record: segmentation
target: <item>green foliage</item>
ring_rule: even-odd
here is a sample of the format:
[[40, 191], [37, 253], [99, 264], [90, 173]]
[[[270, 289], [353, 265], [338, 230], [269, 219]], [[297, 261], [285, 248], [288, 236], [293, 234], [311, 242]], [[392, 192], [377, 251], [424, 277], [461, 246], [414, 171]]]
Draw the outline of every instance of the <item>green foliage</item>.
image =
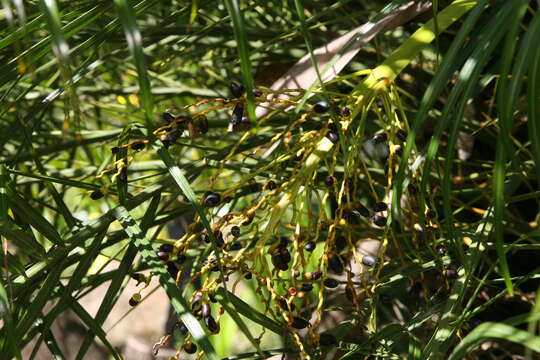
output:
[[[537, 326], [538, 250], [540, 135], [540, 15], [537, 1], [435, 0], [427, 14], [393, 26], [365, 45], [340, 74], [323, 83], [326, 68], [318, 68], [317, 49], [366, 22], [382, 21], [409, 4], [405, 1], [237, 1], [107, 1], [3, 0], [0, 12], [0, 144], [0, 231], [2, 254], [0, 285], [0, 354], [2, 359], [36, 357], [43, 343], [54, 358], [66, 358], [64, 345], [49, 328], [70, 309], [88, 330], [75, 358], [83, 359], [97, 338], [112, 358], [123, 358], [103, 327], [132, 276], [155, 277], [166, 292], [177, 315], [176, 325], [162, 333], [180, 340], [178, 348], [188, 353], [193, 342], [206, 359], [262, 358], [282, 354], [314, 359], [400, 358], [423, 359], [483, 358], [501, 351], [518, 356], [540, 352]], [[313, 70], [310, 89], [272, 89], [271, 84], [307, 53]], [[94, 317], [80, 304], [83, 297], [105, 283], [106, 291]], [[181, 219], [188, 222], [181, 237], [173, 237], [165, 227]], [[324, 55], [332, 66], [345, 53], [346, 49]], [[256, 107], [271, 107], [271, 115], [256, 119]], [[104, 258], [115, 267], [105, 271], [95, 259]], [[231, 95], [230, 83], [244, 84]]]

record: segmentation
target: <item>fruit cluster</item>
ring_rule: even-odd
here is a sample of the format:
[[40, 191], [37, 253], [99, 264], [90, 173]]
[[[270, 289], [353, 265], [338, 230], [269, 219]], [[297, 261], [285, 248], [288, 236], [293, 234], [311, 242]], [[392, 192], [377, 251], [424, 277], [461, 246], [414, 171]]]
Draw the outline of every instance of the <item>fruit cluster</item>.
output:
[[[194, 289], [191, 299], [191, 311], [204, 323], [210, 335], [220, 332], [219, 320], [224, 310], [221, 306], [216, 319], [212, 316], [210, 303], [216, 303], [215, 294], [224, 282], [233, 282], [232, 294], [240, 281], [255, 280], [255, 292], [264, 306], [264, 316], [283, 325], [291, 351], [301, 351], [306, 358], [321, 356], [347, 335], [347, 329], [318, 330], [328, 328], [324, 318], [334, 316], [336, 306], [350, 319], [353, 327], [363, 327], [374, 315], [377, 295], [376, 285], [381, 275], [390, 238], [396, 238], [389, 206], [389, 193], [402, 147], [409, 137], [396, 117], [388, 120], [388, 126], [367, 136], [365, 128], [366, 114], [354, 114], [348, 107], [337, 107], [337, 102], [319, 101], [285, 125], [276, 128], [261, 121], [259, 125], [272, 133], [265, 143], [243, 154], [241, 147], [250, 137], [242, 135], [219, 162], [214, 175], [201, 192], [200, 202], [212, 227], [212, 237], [202, 226], [202, 219], [197, 215], [182, 238], [156, 247], [155, 257], [163, 262], [171, 276], [178, 281], [185, 271]], [[215, 103], [219, 104], [188, 115], [163, 114], [164, 125], [152, 133], [167, 147], [173, 146], [187, 129], [192, 140], [210, 130], [206, 114], [223, 108], [230, 111], [230, 131], [247, 130], [250, 123], [245, 114], [246, 91], [243, 85], [233, 84], [229, 87], [233, 98], [199, 102], [188, 108]], [[261, 159], [262, 168], [236, 172], [233, 180], [223, 179], [222, 169], [239, 169], [247, 158]], [[294, 101], [269, 99], [270, 90], [254, 89], [255, 102], [286, 106], [295, 105]], [[184, 352], [191, 353], [198, 351], [184, 325], [180, 322], [175, 327], [185, 335]], [[133, 158], [125, 154], [114, 163], [118, 181]], [[368, 254], [359, 250], [360, 242], [378, 241], [379, 252]], [[137, 140], [121, 147], [139, 152], [149, 140]], [[92, 199], [99, 199], [103, 194], [99, 189], [91, 194]], [[365, 154], [370, 154], [379, 161], [366, 162]]]

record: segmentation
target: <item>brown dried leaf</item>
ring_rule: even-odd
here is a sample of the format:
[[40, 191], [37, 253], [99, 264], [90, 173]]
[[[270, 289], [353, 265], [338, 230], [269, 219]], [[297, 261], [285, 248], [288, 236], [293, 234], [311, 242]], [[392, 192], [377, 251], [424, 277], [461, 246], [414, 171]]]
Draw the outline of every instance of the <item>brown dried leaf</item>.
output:
[[[315, 50], [314, 54], [323, 82], [329, 81], [335, 78], [355, 56], [361, 48], [376, 36], [409, 21], [419, 15], [425, 12], [431, 8], [431, 2], [418, 2], [410, 1], [397, 8], [396, 11], [374, 23], [370, 21], [335, 39], [326, 45]], [[317, 80], [317, 73], [310, 60], [310, 54], [306, 54], [285, 74], [271, 86], [271, 90], [292, 89], [309, 89]], [[261, 118], [270, 112], [275, 105], [264, 103], [257, 107], [256, 112], [257, 118]], [[331, 64], [331, 60], [344, 49], [345, 45], [355, 38], [357, 39], [352, 46], [341, 55], [334, 64]], [[289, 99], [296, 94], [288, 93], [291, 95], [282, 94], [270, 95], [269, 98]]]

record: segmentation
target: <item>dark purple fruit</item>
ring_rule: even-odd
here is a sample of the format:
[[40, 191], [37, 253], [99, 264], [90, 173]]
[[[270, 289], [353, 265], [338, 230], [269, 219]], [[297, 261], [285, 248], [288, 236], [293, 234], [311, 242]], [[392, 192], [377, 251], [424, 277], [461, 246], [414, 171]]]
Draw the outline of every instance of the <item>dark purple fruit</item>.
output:
[[268, 181], [266, 188], [271, 191], [276, 189], [277, 188], [277, 184], [272, 180]]
[[209, 304], [203, 304], [201, 310], [202, 315], [203, 317], [207, 317], [211, 315], [211, 308]]
[[204, 203], [205, 207], [214, 207], [218, 205], [220, 203], [221, 199], [220, 195], [216, 193], [211, 192], [207, 192], [204, 198]]
[[304, 249], [309, 252], [312, 252], [316, 247], [316, 246], [315, 242], [311, 241], [307, 242], [304, 246]]
[[237, 126], [241, 124], [242, 120], [243, 112], [244, 114], [244, 109], [242, 106], [238, 105], [236, 105], [233, 110], [232, 116], [231, 119], [231, 123], [233, 126]]
[[310, 276], [312, 281], [315, 281], [321, 278], [322, 274], [321, 271], [317, 270], [312, 272], [311, 271]]
[[447, 264], [442, 268], [444, 268], [443, 275], [448, 279], [456, 279], [458, 276], [457, 268], [453, 265], [451, 264]]
[[236, 242], [234, 243], [230, 246], [230, 250], [232, 251], [236, 251], [241, 249], [243, 248], [243, 244], [240, 242]]
[[326, 136], [332, 143], [337, 143], [339, 140], [339, 135], [337, 133], [333, 132], [328, 132]]
[[256, 98], [261, 97], [263, 95], [263, 91], [259, 89], [255, 88], [253, 90], [253, 96]]
[[194, 296], [191, 306], [192, 311], [196, 312], [200, 310], [202, 306], [202, 294], [199, 292]]
[[331, 278], [328, 278], [324, 280], [324, 286], [325, 286], [329, 288], [337, 288], [335, 287], [339, 286], [339, 281], [335, 279]]
[[214, 237], [215, 243], [217, 247], [221, 248], [223, 247], [225, 243], [224, 242], [222, 232], [219, 230], [215, 230], [213, 236], [214, 234]]
[[401, 129], [399, 129], [396, 134], [396, 137], [401, 141], [406, 141], [408, 135], [407, 132]]
[[319, 101], [313, 106], [313, 110], [317, 113], [324, 113], [328, 111], [330, 107], [329, 103], [325, 101]]
[[[278, 301], [279, 305], [283, 310], [288, 311], [289, 311], [289, 307], [287, 301], [284, 299], [279, 299]], [[290, 303], [290, 310], [293, 311], [294, 311], [295, 307], [294, 303]]]
[[229, 87], [232, 94], [234, 98], [238, 98], [242, 96], [245, 91], [245, 88], [243, 84], [239, 84], [232, 82]]
[[165, 243], [161, 245], [160, 245], [158, 249], [158, 251], [166, 252], [170, 253], [173, 252], [174, 248], [173, 244]]
[[401, 145], [396, 145], [394, 148], [394, 152], [399, 156], [401, 156], [403, 153], [403, 149]]
[[360, 204], [356, 205], [358, 206], [355, 206], [355, 210], [362, 216], [368, 218], [370, 217], [370, 211], [364, 206]]
[[329, 176], [326, 176], [324, 181], [326, 186], [331, 187], [334, 183], [335, 179], [331, 175], [327, 175]]
[[320, 333], [319, 344], [322, 346], [328, 346], [335, 345], [337, 344], [337, 340], [335, 336], [329, 333], [322, 333], [321, 335]]
[[369, 255], [365, 255], [362, 259], [362, 264], [369, 267], [375, 266], [378, 264], [378, 260], [376, 257]]
[[239, 237], [240, 235], [240, 228], [237, 226], [233, 226], [231, 229], [231, 235], [235, 237]]
[[385, 133], [380, 133], [373, 136], [372, 141], [376, 143], [381, 143], [387, 140], [387, 134]]
[[374, 215], [372, 218], [372, 222], [376, 225], [382, 227], [386, 225], [387, 219], [386, 217], [379, 215]]
[[140, 302], [140, 295], [136, 294], [134, 294], [129, 300], [129, 305], [133, 307], [137, 306]]
[[300, 291], [304, 292], [308, 292], [312, 290], [313, 289], [313, 285], [308, 283], [303, 283], [301, 287]]
[[348, 107], [343, 107], [341, 110], [341, 115], [345, 117], [349, 117], [351, 115], [350, 110]]
[[291, 326], [296, 329], [303, 329], [309, 326], [310, 324], [308, 321], [302, 318], [298, 317], [293, 317], [292, 323]]
[[246, 273], [244, 277], [249, 280], [252, 279], [252, 273], [248, 272], [249, 273]]
[[143, 141], [139, 141], [131, 144], [131, 148], [134, 150], [141, 150], [145, 148], [145, 143]]
[[164, 261], [168, 261], [170, 256], [170, 253], [161, 251], [157, 251], [156, 254], [157, 258], [160, 260]]
[[219, 329], [218, 325], [215, 320], [212, 316], [206, 316], [208, 317], [204, 317], [204, 321], [208, 329], [211, 333], [216, 333], [220, 330]]
[[100, 199], [105, 195], [99, 190], [94, 190], [90, 195], [91, 199], [96, 200]]
[[197, 350], [197, 346], [193, 343], [189, 341], [188, 341], [184, 343], [183, 348], [186, 353], [190, 354], [194, 354]]
[[373, 205], [373, 211], [376, 212], [381, 212], [387, 210], [388, 207], [386, 203], [384, 202], [377, 202], [377, 203]]

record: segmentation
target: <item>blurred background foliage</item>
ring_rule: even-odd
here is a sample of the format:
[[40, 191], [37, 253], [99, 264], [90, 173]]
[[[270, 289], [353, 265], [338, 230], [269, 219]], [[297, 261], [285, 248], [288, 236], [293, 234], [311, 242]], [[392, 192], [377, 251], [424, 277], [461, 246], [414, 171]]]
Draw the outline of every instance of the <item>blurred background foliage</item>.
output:
[[[153, 293], [171, 298], [171, 316], [143, 347], [148, 356], [185, 356], [192, 351], [209, 358], [414, 359], [538, 358], [540, 342], [538, 335], [538, 221], [540, 141], [540, 19], [537, 0], [416, 1], [429, 10], [377, 36], [360, 49], [340, 73], [321, 87], [313, 67], [312, 89], [270, 89], [299, 59], [319, 48], [363, 24], [397, 12], [408, 1], [197, 1], [118, 0], [112, 1], [2, 0], [0, 38], [0, 229], [2, 252], [0, 347], [2, 358], [135, 358], [123, 338], [111, 340], [111, 317], [135, 329], [140, 311]], [[52, 325], [62, 324], [68, 311], [84, 331], [74, 344]], [[280, 109], [256, 120], [254, 109], [277, 94], [291, 93]], [[169, 305], [166, 301], [150, 311], [167, 314]], [[232, 82], [248, 89], [235, 94]], [[212, 315], [204, 314], [204, 304], [211, 304]], [[241, 235], [232, 235], [232, 226], [239, 226]], [[84, 301], [95, 298], [95, 308]], [[208, 198], [219, 195], [216, 205]]]

